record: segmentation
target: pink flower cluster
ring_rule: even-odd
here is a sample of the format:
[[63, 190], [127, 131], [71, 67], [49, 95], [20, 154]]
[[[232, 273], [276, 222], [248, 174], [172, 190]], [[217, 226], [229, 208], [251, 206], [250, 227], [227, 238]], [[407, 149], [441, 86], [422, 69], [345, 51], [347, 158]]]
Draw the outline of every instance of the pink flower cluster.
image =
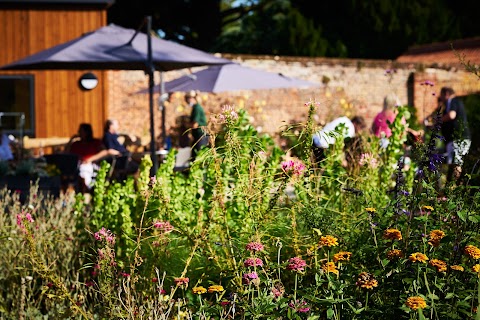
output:
[[242, 278], [244, 284], [248, 285], [253, 280], [258, 279], [258, 274], [256, 272], [252, 272], [250, 273], [245, 273]]
[[309, 99], [311, 100], [303, 104], [307, 107], [311, 105], [313, 106], [317, 106], [316, 107], [320, 106], [320, 102], [316, 102], [315, 100]]
[[305, 260], [304, 260], [299, 257], [295, 257], [289, 259], [287, 267], [288, 270], [297, 271], [304, 271], [306, 264]]
[[218, 117], [218, 118], [220, 121], [221, 122], [226, 122], [238, 119], [238, 115], [233, 106], [228, 105], [224, 105], [222, 108], [222, 112]]
[[152, 225], [157, 229], [158, 229], [164, 233], [169, 233], [173, 231], [174, 227], [167, 221], [157, 221]]
[[294, 302], [293, 301], [289, 302], [288, 306], [293, 309], [300, 313], [306, 313], [310, 311], [310, 308], [308, 307], [306, 302], [302, 300], [303, 301], [298, 301], [298, 300]]
[[264, 250], [264, 247], [262, 243], [258, 242], [251, 242], [246, 245], [246, 250], [254, 252], [256, 252]]
[[359, 164], [362, 166], [366, 166], [372, 168], [376, 168], [378, 167], [378, 163], [376, 158], [370, 153], [362, 153], [359, 160]]
[[244, 262], [244, 266], [247, 267], [263, 266], [263, 261], [259, 258], [247, 258]]
[[289, 160], [281, 162], [282, 169], [285, 173], [290, 174], [296, 175], [300, 175], [304, 172], [306, 168], [304, 164], [300, 161]]
[[98, 241], [100, 241], [105, 240], [107, 243], [112, 245], [115, 244], [115, 236], [111, 231], [106, 229], [103, 226], [99, 231], [94, 234], [95, 239]]
[[23, 211], [21, 214], [17, 214], [16, 219], [17, 226], [22, 230], [25, 231], [25, 226], [23, 222], [25, 218], [29, 223], [33, 223], [34, 221], [30, 213], [26, 213], [26, 215]]

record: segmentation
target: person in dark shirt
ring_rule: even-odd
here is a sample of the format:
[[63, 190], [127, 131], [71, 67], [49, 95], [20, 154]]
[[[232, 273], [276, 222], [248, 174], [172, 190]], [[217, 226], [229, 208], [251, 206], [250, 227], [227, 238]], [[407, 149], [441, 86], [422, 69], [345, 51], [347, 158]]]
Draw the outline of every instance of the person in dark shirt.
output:
[[197, 95], [195, 91], [191, 91], [185, 94], [185, 99], [186, 103], [192, 108], [190, 119], [191, 124], [193, 141], [192, 142], [192, 150], [191, 161], [194, 161], [200, 149], [208, 145], [209, 141], [209, 138], [204, 129], [207, 125], [207, 120], [205, 112], [203, 108], [199, 103], [197, 99]]
[[[125, 171], [130, 174], [131, 173], [137, 173], [139, 168], [139, 164], [133, 160], [130, 153], [125, 146], [120, 143], [118, 139], [119, 137], [118, 131], [119, 129], [119, 124], [118, 120], [114, 119], [108, 119], [105, 124], [103, 139], [103, 143], [107, 149], [113, 149], [118, 151], [125, 160]], [[122, 164], [124, 161], [118, 161], [116, 162]]]
[[463, 159], [470, 149], [471, 143], [471, 137], [468, 125], [466, 112], [463, 103], [459, 98], [455, 96], [455, 91], [449, 87], [441, 88], [439, 100], [443, 104], [444, 108], [442, 118], [441, 132], [445, 139], [447, 156], [447, 161], [449, 168], [447, 176], [447, 180], [450, 181], [453, 179], [457, 180], [460, 178], [462, 171]]

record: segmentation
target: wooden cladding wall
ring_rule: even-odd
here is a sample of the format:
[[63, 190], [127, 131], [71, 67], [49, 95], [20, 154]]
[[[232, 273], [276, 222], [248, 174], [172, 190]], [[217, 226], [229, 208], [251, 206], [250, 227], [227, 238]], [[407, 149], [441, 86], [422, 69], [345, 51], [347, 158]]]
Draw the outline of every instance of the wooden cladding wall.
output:
[[[0, 71], [0, 75], [25, 74], [34, 75], [35, 138], [56, 137], [67, 137], [77, 132], [79, 123], [86, 122], [92, 124], [95, 136], [100, 137], [103, 130], [103, 124], [106, 118], [107, 89], [106, 78], [106, 71], [93, 71], [99, 79], [99, 84], [94, 90], [84, 91], [78, 85], [79, 77], [87, 71], [63, 71]], [[0, 53], [0, 66], [53, 46], [73, 39], [85, 33], [106, 25], [106, 9], [92, 8], [86, 8], [80, 9], [76, 7], [69, 8], [64, 6], [61, 10], [55, 8], [43, 9], [36, 8], [32, 9], [0, 9]]]

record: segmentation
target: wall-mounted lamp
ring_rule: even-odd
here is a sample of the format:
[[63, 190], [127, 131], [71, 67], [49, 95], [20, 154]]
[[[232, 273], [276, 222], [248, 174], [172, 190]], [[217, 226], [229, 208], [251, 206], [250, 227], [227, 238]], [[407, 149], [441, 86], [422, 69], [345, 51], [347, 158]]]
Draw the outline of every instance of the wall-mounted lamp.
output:
[[79, 85], [81, 89], [86, 90], [91, 90], [95, 88], [98, 84], [98, 78], [93, 73], [89, 72], [82, 75], [79, 80]]

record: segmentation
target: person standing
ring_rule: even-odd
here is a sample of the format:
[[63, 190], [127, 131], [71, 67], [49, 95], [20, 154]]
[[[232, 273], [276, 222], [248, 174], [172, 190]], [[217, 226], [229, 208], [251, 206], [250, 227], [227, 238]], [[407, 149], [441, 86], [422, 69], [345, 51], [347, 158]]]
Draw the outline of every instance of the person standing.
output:
[[204, 128], [207, 126], [207, 120], [205, 112], [203, 108], [198, 101], [196, 92], [193, 90], [185, 94], [185, 100], [188, 105], [192, 108], [190, 117], [190, 121], [192, 136], [193, 137], [192, 144], [192, 148], [191, 161], [194, 161], [198, 153], [203, 147], [207, 146], [209, 142], [209, 138]]
[[455, 95], [455, 91], [450, 87], [442, 87], [440, 93], [439, 101], [445, 106], [441, 120], [442, 120], [441, 132], [445, 139], [448, 169], [447, 181], [451, 181], [453, 179], [458, 180], [461, 176], [464, 159], [470, 148], [471, 144], [471, 136], [467, 121], [467, 116], [463, 102]]

